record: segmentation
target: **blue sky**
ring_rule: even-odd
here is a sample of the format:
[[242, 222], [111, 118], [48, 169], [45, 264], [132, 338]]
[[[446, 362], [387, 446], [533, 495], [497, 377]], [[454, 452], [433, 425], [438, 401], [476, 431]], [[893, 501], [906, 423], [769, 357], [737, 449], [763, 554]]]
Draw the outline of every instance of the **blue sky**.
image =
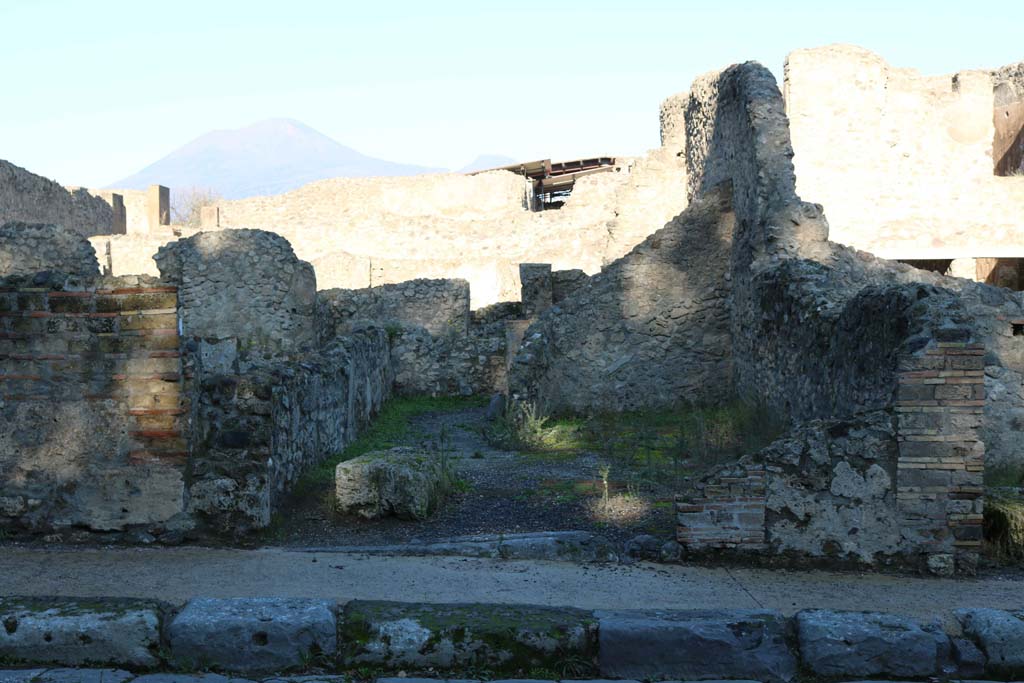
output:
[[893, 64], [938, 74], [1024, 60], [1024, 4], [1021, 0], [831, 3], [824, 1], [650, 2], [642, 0], [533, 2], [433, 1], [406, 2], [169, 0], [165, 1], [0, 0], [0, 157], [63, 183], [99, 186], [128, 175], [210, 129], [238, 127], [270, 117], [295, 118], [364, 153], [395, 161], [447, 167], [461, 167], [479, 153], [499, 153], [518, 158], [567, 158], [595, 154], [637, 154], [658, 144], [657, 107], [665, 96], [686, 90], [695, 75], [739, 61], [758, 60], [780, 75], [785, 54], [795, 48], [849, 41], [877, 51]]

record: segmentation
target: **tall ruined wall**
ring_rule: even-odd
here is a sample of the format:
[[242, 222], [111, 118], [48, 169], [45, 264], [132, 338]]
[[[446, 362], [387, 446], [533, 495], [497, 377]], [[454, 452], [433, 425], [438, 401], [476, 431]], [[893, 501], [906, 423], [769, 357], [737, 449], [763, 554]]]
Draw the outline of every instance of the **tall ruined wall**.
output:
[[77, 234], [87, 236], [111, 233], [114, 219], [110, 204], [80, 188], [68, 190], [54, 182], [0, 159], [0, 224], [10, 221], [57, 224]]
[[332, 328], [331, 334], [342, 334], [354, 324], [367, 321], [375, 321], [382, 324], [396, 323], [423, 327], [433, 335], [466, 334], [470, 319], [470, 286], [465, 280], [438, 280], [416, 279], [397, 284], [388, 284], [366, 289], [333, 289], [321, 291], [317, 295], [321, 305], [320, 322]]
[[37, 272], [50, 270], [87, 277], [100, 275], [95, 253], [88, 240], [59, 226], [16, 222], [0, 223], [0, 276], [33, 274]]
[[184, 333], [189, 336], [220, 338], [237, 337], [247, 344], [285, 350], [311, 345], [316, 341], [316, 278], [312, 266], [296, 258], [288, 241], [276, 234], [251, 229], [203, 233], [168, 244], [160, 250], [155, 258], [163, 278], [179, 285]]
[[[996, 256], [1001, 249], [1018, 247], [1024, 230], [1024, 178], [1003, 178], [994, 176], [993, 144], [994, 126], [993, 76], [986, 71], [966, 71], [950, 76], [924, 76], [913, 70], [892, 67], [876, 54], [854, 46], [836, 45], [822, 48], [798, 50], [788, 56], [785, 67], [785, 105], [791, 124], [799, 193], [827, 206], [833, 240], [889, 258], [930, 258], [929, 254]], [[996, 86], [999, 98], [1015, 99], [1009, 88]], [[1010, 69], [1003, 71], [1002, 83], [1009, 82]]]
[[694, 203], [677, 218], [636, 247], [631, 253], [611, 264], [543, 314], [526, 331], [523, 343], [512, 365], [509, 391], [519, 401], [536, 404], [543, 412], [624, 410], [672, 405], [681, 401], [716, 402], [724, 400], [732, 393], [728, 303], [733, 215], [728, 211], [729, 195], [724, 191]]
[[[885, 513], [875, 518], [895, 520], [900, 530], [897, 546], [870, 547], [871, 537], [836, 545], [852, 515], [862, 514], [865, 498], [846, 484], [869, 481], [859, 432], [837, 461], [830, 446], [817, 457], [812, 450], [788, 448], [793, 465], [806, 474], [787, 480], [785, 468], [763, 466], [775, 456], [759, 453], [750, 472], [725, 472], [706, 481], [705, 496], [679, 504], [680, 539], [696, 548], [761, 547], [784, 530], [788, 541], [774, 546], [780, 552], [788, 548], [813, 557], [837, 556], [862, 561], [928, 561], [929, 566], [971, 571], [980, 541], [982, 478], [986, 434], [1007, 410], [1020, 410], [1020, 398], [1006, 396], [1013, 386], [990, 381], [1016, 358], [1000, 355], [1007, 311], [1019, 310], [1019, 301], [1008, 291], [938, 276], [881, 260], [826, 241], [827, 227], [819, 206], [803, 203], [795, 193], [787, 123], [780, 94], [767, 70], [748, 63], [697, 79], [687, 111], [688, 167], [693, 202], [716, 185], [731, 187], [737, 216], [732, 265], [732, 334], [737, 392], [786, 412], [799, 442], [802, 421], [824, 417], [830, 439], [847, 423], [879, 410], [879, 421], [893, 425], [874, 432], [896, 455], [895, 484], [879, 490]], [[806, 479], [809, 459], [821, 458], [826, 470], [820, 479]], [[774, 512], [763, 496], [775, 486], [786, 498]], [[732, 537], [729, 519], [751, 522], [742, 539]], [[811, 506], [798, 493], [808, 486], [819, 491]], [[999, 400], [985, 392], [989, 385], [1001, 387]], [[839, 505], [822, 496], [826, 487]]]
[[175, 308], [176, 289], [147, 277], [81, 279], [54, 273], [0, 278], [0, 424], [0, 524], [41, 531], [77, 526], [104, 531], [135, 525], [165, 525], [184, 511], [185, 482], [184, 405]]

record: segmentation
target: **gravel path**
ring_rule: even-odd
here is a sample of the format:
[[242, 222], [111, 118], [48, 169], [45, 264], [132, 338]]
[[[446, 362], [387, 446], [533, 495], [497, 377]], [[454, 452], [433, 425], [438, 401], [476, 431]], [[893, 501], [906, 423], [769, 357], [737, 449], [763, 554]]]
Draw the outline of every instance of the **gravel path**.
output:
[[598, 460], [593, 454], [538, 456], [496, 449], [484, 439], [480, 430], [486, 425], [485, 408], [470, 408], [441, 413], [429, 413], [413, 418], [408, 441], [400, 445], [434, 447], [443, 446], [466, 484], [466, 490], [456, 495], [431, 519], [417, 523], [388, 519], [372, 521], [335, 517], [323, 502], [329, 491], [286, 502], [280, 516], [284, 522], [260, 542], [274, 545], [314, 547], [385, 545], [436, 541], [481, 534], [508, 534], [543, 531], [583, 530], [597, 533], [618, 545], [641, 533], [651, 532], [669, 539], [671, 532], [670, 508], [667, 504], [654, 508], [640, 501], [625, 514], [603, 515], [595, 509], [600, 498], [596, 490], [580, 490], [599, 481]]

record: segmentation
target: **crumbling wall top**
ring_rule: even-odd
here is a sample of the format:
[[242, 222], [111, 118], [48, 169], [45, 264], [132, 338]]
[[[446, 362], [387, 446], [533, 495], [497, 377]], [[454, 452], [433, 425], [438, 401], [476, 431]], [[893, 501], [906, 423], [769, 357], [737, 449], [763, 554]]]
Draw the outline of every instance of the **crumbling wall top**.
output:
[[53, 225], [18, 222], [8, 222], [0, 226], [0, 276], [26, 275], [44, 271], [56, 271], [72, 275], [94, 277], [99, 275], [99, 269], [94, 249], [87, 239], [81, 235]]

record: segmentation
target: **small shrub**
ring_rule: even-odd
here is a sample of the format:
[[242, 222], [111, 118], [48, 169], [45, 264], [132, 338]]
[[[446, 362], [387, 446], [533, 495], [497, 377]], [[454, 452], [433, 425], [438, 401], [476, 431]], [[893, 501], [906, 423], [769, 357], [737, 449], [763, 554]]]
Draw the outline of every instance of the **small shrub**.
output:
[[997, 556], [1016, 561], [1024, 560], [1024, 500], [1019, 498], [1003, 497], [997, 495], [986, 498], [984, 514], [984, 537]]

